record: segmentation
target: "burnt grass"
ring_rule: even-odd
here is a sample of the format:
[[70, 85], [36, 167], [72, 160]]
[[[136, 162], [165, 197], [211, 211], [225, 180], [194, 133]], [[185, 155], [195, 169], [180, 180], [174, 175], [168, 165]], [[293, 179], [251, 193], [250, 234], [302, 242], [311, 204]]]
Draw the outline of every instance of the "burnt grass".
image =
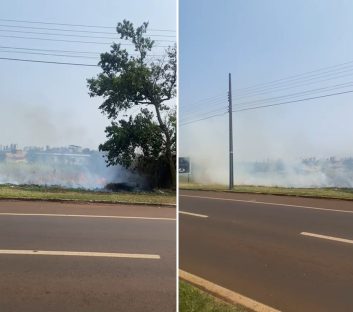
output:
[[92, 193], [99, 194], [124, 193], [149, 193], [153, 194], [155, 193], [160, 194], [164, 194], [168, 195], [175, 194], [175, 190], [169, 189], [163, 189], [141, 188], [138, 186], [127, 183], [109, 183], [103, 188], [98, 188], [92, 189], [72, 187], [66, 187], [59, 185], [48, 185], [26, 184], [0, 184], [0, 188], [11, 188], [21, 190], [41, 192], [48, 193], [55, 193], [72, 192], [92, 194]]

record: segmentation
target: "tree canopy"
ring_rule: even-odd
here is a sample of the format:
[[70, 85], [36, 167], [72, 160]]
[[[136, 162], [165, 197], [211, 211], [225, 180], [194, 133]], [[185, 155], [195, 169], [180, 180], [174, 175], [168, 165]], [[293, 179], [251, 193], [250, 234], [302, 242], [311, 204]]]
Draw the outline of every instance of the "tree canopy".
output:
[[[167, 183], [174, 186], [176, 174], [175, 162], [176, 140], [176, 108], [169, 101], [176, 97], [177, 68], [176, 53], [176, 46], [169, 47], [161, 57], [156, 58], [150, 55], [155, 44], [146, 34], [149, 23], [144, 23], [136, 29], [131, 22], [125, 20], [118, 24], [116, 30], [120, 38], [132, 44], [134, 52], [122, 47], [121, 43], [112, 43], [110, 52], [102, 53], [99, 64], [102, 70], [95, 78], [87, 79], [90, 97], [102, 97], [103, 101], [99, 108], [110, 120], [111, 124], [105, 129], [107, 141], [99, 146], [100, 150], [106, 152], [106, 160], [108, 165], [114, 165], [119, 164], [127, 168], [135, 167], [143, 170], [155, 172], [157, 167], [166, 166], [168, 174]], [[133, 108], [138, 108], [138, 113], [131, 113]]]

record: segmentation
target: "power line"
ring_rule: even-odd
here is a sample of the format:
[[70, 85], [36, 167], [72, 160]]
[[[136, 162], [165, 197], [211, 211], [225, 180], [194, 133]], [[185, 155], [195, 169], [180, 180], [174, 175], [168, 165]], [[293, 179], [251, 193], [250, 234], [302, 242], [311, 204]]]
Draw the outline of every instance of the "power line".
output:
[[[349, 61], [347, 62], [318, 69], [307, 72], [278, 79], [268, 82], [257, 84], [244, 88], [235, 89], [234, 91], [241, 95], [242, 94], [250, 94], [255, 91], [268, 90], [270, 86], [272, 88], [279, 85], [293, 82], [294, 81], [302, 79], [306, 79], [310, 77], [321, 76], [326, 73], [330, 73], [347, 68], [351, 68], [353, 61]], [[338, 68], [342, 66], [344, 68]], [[335, 67], [337, 69], [331, 69]], [[346, 65], [350, 64], [350, 66]]]
[[[306, 98], [290, 101], [288, 101], [277, 103], [265, 105], [261, 105], [253, 107], [246, 108], [240, 109], [232, 110], [232, 112], [238, 112], [252, 110], [269, 107], [271, 107], [289, 104], [291, 103], [302, 102], [316, 99], [323, 98], [340, 95], [344, 94], [353, 93], [353, 90], [349, 90], [347, 91], [339, 92], [335, 93], [327, 94], [319, 96]], [[203, 118], [198, 119], [194, 120], [184, 123], [180, 124], [180, 126], [188, 125], [194, 123], [205, 120], [220, 116], [227, 114], [225, 113], [221, 114], [217, 114]]]
[[[34, 40], [53, 41], [60, 42], [79, 43], [83, 43], [96, 44], [100, 44], [105, 45], [112, 44], [112, 42], [95, 42], [87, 41], [71, 40], [57, 39], [47, 38], [29, 37], [16, 36], [8, 35], [0, 35], [0, 37], [12, 38], [19, 39], [27, 39]], [[121, 44], [124, 45], [134, 45], [132, 44]]]
[[[289, 85], [276, 88], [277, 87], [271, 87], [268, 89], [261, 92], [255, 92], [251, 94], [243, 96], [237, 96], [236, 99], [239, 100], [245, 98], [250, 98], [256, 96], [284, 90], [289, 89], [298, 88], [298, 87], [310, 85], [319, 83], [320, 82], [325, 82], [331, 80], [347, 77], [353, 75], [353, 68], [352, 68], [334, 73], [327, 74], [325, 78], [317, 80], [321, 76], [314, 77], [300, 81], [296, 82], [293, 84], [289, 84]], [[342, 75], [341, 73], [347, 73]]]
[[[192, 106], [190, 104], [191, 109], [181, 112], [181, 114], [185, 114], [190, 116], [186, 118], [190, 118], [197, 110], [199, 106], [204, 105], [224, 104], [227, 101], [226, 92], [225, 92], [209, 97], [195, 101]], [[220, 113], [222, 114], [213, 114], [213, 115], [184, 122], [180, 125], [182, 126], [190, 124], [196, 122], [209, 119], [215, 117], [220, 116], [225, 114], [225, 112]], [[203, 115], [211, 113], [220, 111], [222, 108], [218, 108], [218, 109], [206, 112], [200, 113], [198, 111], [198, 115]], [[225, 109], [224, 106], [223, 109]]]
[[[213, 108], [212, 107], [216, 108], [216, 106], [219, 111], [220, 107], [221, 104], [223, 107], [227, 100], [226, 101], [226, 98], [215, 102], [209, 103], [208, 104], [208, 105], [200, 109], [206, 108], [207, 109]], [[200, 114], [200, 110], [198, 107], [192, 107], [192, 109], [186, 110], [187, 111], [181, 110], [181, 114], [185, 116], [197, 114]]]
[[63, 57], [74, 58], [79, 58], [94, 59], [99, 60], [99, 58], [97, 57], [82, 55], [76, 55], [70, 54], [72, 55], [64, 54], [46, 53], [37, 52], [19, 51], [1, 50], [0, 49], [0, 53], [7, 53], [26, 54], [36, 55], [53, 56]]
[[[346, 72], [349, 72], [353, 70], [353, 65], [349, 65], [351, 66], [345, 66], [342, 68], [340, 68], [323, 72], [319, 74], [310, 75], [306, 77], [302, 78], [297, 78], [293, 80], [295, 81], [289, 81], [289, 86], [297, 85], [301, 85], [303, 82], [312, 81], [318, 78], [323, 78], [337, 75], [338, 74]], [[276, 88], [278, 85], [281, 88], [288, 86], [288, 83], [284, 82], [281, 83], [267, 88], [260, 89], [249, 95], [254, 94], [255, 94], [261, 91], [267, 91]], [[324, 80], [318, 80], [321, 81], [326, 81]]]
[[[90, 54], [99, 55], [103, 53], [101, 52], [84, 51], [80, 50], [69, 50], [53, 49], [49, 49], [31, 48], [18, 47], [8, 46], [0, 46], [0, 49], [12, 49], [19, 50], [38, 51], [50, 52], [67, 53], [88, 54]], [[154, 54], [153, 55], [149, 55], [147, 56], [157, 57], [161, 57], [164, 55], [160, 55]]]
[[184, 110], [184, 112], [188, 112], [193, 111], [198, 107], [207, 105], [212, 104], [218, 104], [218, 102], [222, 102], [227, 100], [225, 93], [219, 95], [206, 98], [195, 101], [188, 105], [188, 108], [190, 109]]
[[[39, 40], [50, 41], [62, 42], [77, 43], [99, 44], [104, 45], [110, 45], [114, 42], [101, 42], [85, 41], [73, 40], [57, 39], [47, 38], [29, 37], [16, 36], [8, 35], [0, 35], [0, 37], [12, 38], [21, 39]], [[127, 43], [119, 43], [122, 45], [133, 46], [133, 44]], [[157, 47], [162, 47], [167, 48], [170, 46], [161, 46], [161, 45]]]
[[221, 97], [223, 97], [226, 93], [227, 92], [224, 92], [220, 93], [217, 95], [201, 99], [198, 100], [192, 103], [194, 103], [205, 102], [206, 101], [214, 99]]
[[[44, 35], [55, 36], [73, 37], [82, 38], [86, 38], [101, 39], [105, 39], [120, 40], [122, 39], [118, 38], [118, 34], [116, 34], [116, 37], [95, 36], [82, 35], [74, 34], [66, 34], [42, 32], [29, 31], [17, 30], [8, 30], [0, 29], [0, 32], [9, 32], [14, 33], [31, 34]], [[176, 41], [170, 40], [166, 40], [162, 39], [164, 40], [153, 40], [156, 42], [174, 42]]]
[[308, 90], [303, 91], [280, 96], [262, 99], [251, 101], [241, 103], [237, 104], [237, 107], [243, 106], [247, 106], [251, 104], [262, 102], [268, 102], [279, 99], [294, 97], [297, 97], [306, 94], [318, 93], [319, 92], [333, 90], [345, 88], [352, 86], [353, 82], [353, 80], [349, 82], [343, 83], [330, 86]]
[[[115, 35], [118, 33], [116, 32], [99, 31], [87, 30], [67, 29], [60, 28], [56, 28], [40, 27], [26, 26], [10, 25], [0, 24], [0, 27], [14, 28], [27, 29], [46, 30], [53, 31], [57, 31], [83, 33], [103, 34], [108, 34]], [[152, 34], [147, 35], [150, 37], [164, 37], [175, 38], [175, 35], [170, 35]]]
[[207, 99], [196, 101], [198, 102], [194, 102], [191, 104], [189, 105], [193, 107], [202, 105], [212, 102], [226, 99], [226, 94], [223, 94], [223, 95], [216, 97], [211, 97]]
[[215, 117], [224, 116], [226, 113], [227, 115], [227, 112], [223, 112], [225, 113], [217, 114], [203, 118], [187, 122], [180, 124], [180, 126], [183, 126], [198, 122], [205, 120], [207, 120]]
[[[67, 55], [63, 54], [45, 53], [30, 52], [16, 51], [1, 51], [0, 49], [0, 53], [7, 53], [26, 54], [34, 55], [49, 56], [63, 57], [70, 58], [81, 58], [92, 59], [96, 59], [97, 63], [99, 62], [99, 58], [87, 56], [77, 55]], [[149, 62], [153, 61], [153, 58], [151, 58], [147, 61]], [[11, 59], [13, 58], [0, 58], [3, 59]], [[93, 66], [99, 66], [99, 64], [95, 65], [90, 65]], [[69, 65], [73, 65], [75, 64], [71, 64]], [[13, 59], [15, 60], [17, 60], [18, 59]], [[57, 62], [60, 63], [62, 62]], [[33, 61], [35, 61], [34, 59]], [[64, 64], [63, 62], [62, 64]]]
[[67, 50], [53, 49], [49, 49], [31, 48], [18, 47], [8, 46], [0, 46], [0, 48], [20, 50], [39, 51], [53, 52], [72, 53], [92, 54], [99, 55], [101, 54], [101, 52], [96, 52], [77, 50]]
[[[111, 26], [94, 25], [80, 24], [59, 23], [50, 22], [36, 21], [25, 20], [9, 19], [1, 19], [0, 17], [0, 21], [10, 22], [21, 23], [37, 24], [50, 25], [66, 26], [79, 27], [95, 28], [110, 29], [115, 29], [115, 27]], [[175, 33], [176, 32], [175, 30], [167, 29], [157, 29], [151, 28], [150, 31], [163, 32], [171, 32]]]
[[44, 63], [52, 64], [67, 65], [78, 66], [93, 67], [97, 67], [98, 65], [91, 64], [75, 63], [65, 62], [47, 61], [39, 60], [27, 59], [9, 58], [4, 57], [0, 57], [1, 60], [19, 61], [23, 62], [27, 62]]
[[334, 65], [328, 66], [329, 67], [324, 67], [314, 70], [302, 73], [281, 78], [267, 82], [257, 84], [247, 87], [233, 90], [238, 92], [244, 90], [252, 89], [258, 86], [262, 86], [286, 80], [290, 80], [290, 79], [302, 76], [316, 72], [318, 72], [326, 69], [338, 67], [353, 63], [353, 61], [348, 61], [346, 62]]
[[301, 102], [316, 99], [328, 97], [345, 94], [352, 93], [353, 91], [353, 90], [349, 90], [347, 91], [329, 94], [313, 97], [312, 97], [301, 99], [290, 101], [283, 102], [279, 103], [264, 105], [257, 106], [248, 108], [233, 110], [233, 112], [239, 112], [244, 111], [257, 109], [261, 108], [277, 106], [284, 105], [292, 103]]
[[[216, 109], [214, 109], [210, 111], [202, 112], [198, 112], [197, 115], [198, 117], [211, 114], [220, 112], [220, 111], [224, 112], [226, 109], [225, 105], [224, 107]], [[184, 116], [184, 114], [182, 113], [179, 115], [183, 115], [184, 120], [187, 119], [191, 119], [196, 116], [195, 115], [193, 116], [192, 114], [188, 116]]]
[[[353, 61], [349, 61], [344, 63], [327, 67], [296, 75], [293, 75], [286, 78], [278, 79], [268, 83], [257, 84], [252, 87], [237, 89], [236, 90], [251, 90], [251, 88], [255, 89], [254, 86], [262, 86], [262, 92], [256, 91], [252, 93], [248, 91], [248, 96], [237, 97], [237, 99], [241, 98], [252, 97], [256, 95], [268, 93], [270, 89], [275, 89], [275, 91], [296, 87], [299, 87], [304, 84], [307, 85], [339, 78], [347, 77], [352, 75], [351, 71], [353, 70], [352, 65], [347, 65], [353, 63]], [[352, 82], [348, 82], [339, 84], [293, 93], [280, 96], [240, 103], [238, 106], [242, 106], [244, 107], [232, 111], [237, 112], [262, 108], [282, 105], [316, 99], [345, 94], [353, 92], [353, 90], [344, 91], [300, 99], [264, 105], [253, 106], [247, 107], [248, 105], [260, 102], [264, 103], [273, 101], [279, 99], [301, 96], [305, 94], [314, 94], [319, 92], [339, 89], [350, 87], [352, 86]], [[206, 119], [201, 118], [182, 124], [181, 125], [194, 123]], [[276, 82], [278, 86], [282, 84], [282, 88], [275, 88], [276, 86], [272, 84]], [[219, 116], [217, 115], [208, 116], [207, 119]], [[263, 86], [270, 86], [267, 89]], [[325, 79], [316, 79], [325, 77]], [[345, 73], [347, 74], [340, 75], [340, 74]], [[302, 80], [300, 81], [294, 82], [297, 80]]]

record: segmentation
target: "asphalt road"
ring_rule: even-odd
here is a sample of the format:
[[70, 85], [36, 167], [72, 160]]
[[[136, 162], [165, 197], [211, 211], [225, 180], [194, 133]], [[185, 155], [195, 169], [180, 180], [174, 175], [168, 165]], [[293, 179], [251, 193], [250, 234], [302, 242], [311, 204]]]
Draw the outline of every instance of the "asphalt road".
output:
[[180, 211], [204, 215], [206, 218], [180, 213], [179, 224], [179, 265], [181, 269], [267, 305], [282, 311], [306, 312], [321, 311], [353, 311], [353, 202], [336, 200], [305, 199], [292, 197], [185, 191], [180, 191]]
[[[0, 312], [17, 311], [76, 311], [176, 311], [176, 277], [175, 208], [144, 206], [77, 204], [38, 202], [0, 201]], [[41, 251], [59, 253], [55, 255], [40, 255]], [[91, 253], [85, 256], [76, 252]]]

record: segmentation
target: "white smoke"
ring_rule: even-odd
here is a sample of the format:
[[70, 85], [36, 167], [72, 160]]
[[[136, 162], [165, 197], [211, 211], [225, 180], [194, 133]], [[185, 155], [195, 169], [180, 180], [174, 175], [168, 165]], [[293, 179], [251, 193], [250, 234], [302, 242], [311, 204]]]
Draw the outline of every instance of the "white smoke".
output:
[[32, 157], [21, 154], [16, 159], [15, 154], [10, 152], [6, 153], [7, 159], [0, 160], [0, 184], [13, 184], [18, 185], [29, 184], [51, 186], [59, 186], [69, 188], [98, 189], [103, 189], [108, 183], [117, 183], [130, 185], [133, 189], [141, 189], [146, 187], [145, 179], [137, 174], [120, 166], [113, 166], [107, 167], [103, 158], [103, 154], [96, 151], [92, 151], [88, 154], [68, 154], [37, 152]]
[[[347, 152], [349, 146], [343, 145], [343, 149], [332, 145], [332, 155], [328, 152], [320, 154], [314, 152], [320, 149], [304, 135], [289, 137], [285, 140], [277, 140], [275, 135], [266, 131], [268, 125], [261, 123], [260, 119], [254, 118], [252, 126], [245, 127], [238, 119], [238, 130], [247, 130], [240, 133], [235, 133], [234, 164], [235, 184], [242, 185], [254, 185], [296, 187], [353, 187], [353, 153]], [[209, 120], [180, 128], [179, 138], [180, 142], [180, 156], [190, 157], [192, 172], [190, 177], [192, 181], [203, 184], [228, 184], [229, 174], [228, 125], [222, 116], [223, 120]], [[282, 137], [280, 132], [277, 137]]]

